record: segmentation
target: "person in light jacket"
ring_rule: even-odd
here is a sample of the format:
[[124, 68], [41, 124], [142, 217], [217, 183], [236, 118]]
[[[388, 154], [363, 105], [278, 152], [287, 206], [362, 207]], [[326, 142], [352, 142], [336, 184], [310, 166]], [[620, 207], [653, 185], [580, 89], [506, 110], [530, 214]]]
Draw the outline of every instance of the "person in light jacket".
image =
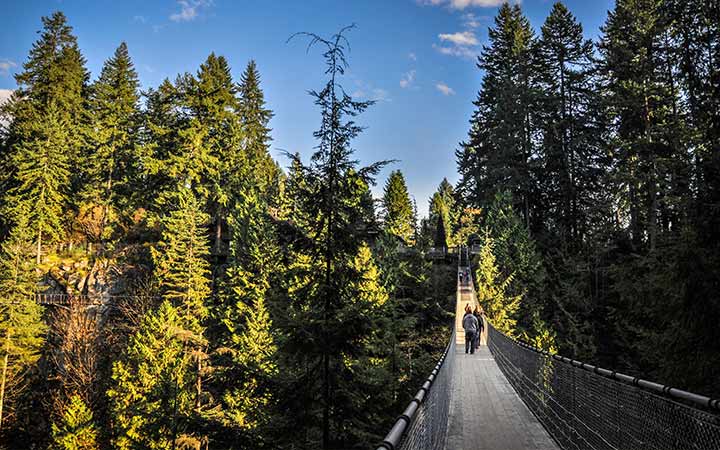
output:
[[479, 330], [479, 323], [476, 317], [472, 313], [471, 309], [466, 307], [466, 313], [463, 318], [462, 324], [465, 332], [465, 353], [474, 354], [475, 348], [475, 338]]

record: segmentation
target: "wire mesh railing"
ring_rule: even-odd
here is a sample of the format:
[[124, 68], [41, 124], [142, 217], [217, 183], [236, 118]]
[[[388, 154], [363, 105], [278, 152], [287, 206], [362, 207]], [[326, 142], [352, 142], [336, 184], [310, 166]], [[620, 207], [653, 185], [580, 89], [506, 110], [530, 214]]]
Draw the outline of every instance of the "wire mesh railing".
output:
[[455, 362], [455, 333], [453, 332], [445, 351], [430, 375], [381, 443], [377, 446], [377, 450], [444, 450], [446, 441], [450, 403], [452, 399], [452, 383], [454, 378]]
[[720, 450], [720, 401], [604, 369], [541, 351], [521, 342], [512, 339], [490, 326], [488, 344], [500, 368], [516, 391], [562, 449], [608, 450]]

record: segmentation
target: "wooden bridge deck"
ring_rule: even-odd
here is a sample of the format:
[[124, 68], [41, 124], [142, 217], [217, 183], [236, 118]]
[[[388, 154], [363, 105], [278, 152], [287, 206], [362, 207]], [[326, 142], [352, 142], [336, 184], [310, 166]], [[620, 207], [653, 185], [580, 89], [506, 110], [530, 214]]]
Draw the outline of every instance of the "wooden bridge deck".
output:
[[461, 324], [463, 312], [466, 304], [476, 305], [474, 290], [470, 282], [460, 286], [457, 304], [458, 328], [456, 346], [454, 384], [449, 416], [446, 450], [555, 450], [560, 449], [535, 417], [522, 401], [499, 369], [486, 345], [481, 345], [474, 355], [464, 353], [464, 335]]

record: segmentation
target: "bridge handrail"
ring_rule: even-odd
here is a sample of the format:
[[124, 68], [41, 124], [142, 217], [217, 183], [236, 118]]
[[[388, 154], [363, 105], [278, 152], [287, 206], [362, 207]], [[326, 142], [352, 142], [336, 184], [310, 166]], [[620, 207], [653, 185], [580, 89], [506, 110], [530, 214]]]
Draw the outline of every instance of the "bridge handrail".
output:
[[659, 395], [679, 400], [703, 408], [720, 411], [720, 399], [715, 399], [702, 395], [647, 380], [600, 367], [596, 366], [546, 351], [524, 341], [517, 339], [495, 330], [506, 338], [518, 345], [532, 351], [561, 362], [586, 371], [649, 391]]
[[453, 331], [451, 338], [437, 364], [403, 412], [396, 421], [381, 443], [378, 445], [377, 450], [396, 450], [401, 448], [401, 445], [406, 437], [411, 426], [414, 422], [422, 405], [424, 404], [431, 390], [436, 379], [440, 373], [449, 354], [452, 359], [453, 356], [451, 350], [455, 341], [455, 332]]
[[657, 450], [668, 449], [716, 450], [720, 448], [720, 416], [717, 412], [718, 402], [705, 396], [691, 393], [549, 353], [519, 340], [511, 338], [496, 329], [488, 321], [489, 337], [488, 344], [498, 365], [514, 389], [562, 449], [618, 450], [631, 449]]

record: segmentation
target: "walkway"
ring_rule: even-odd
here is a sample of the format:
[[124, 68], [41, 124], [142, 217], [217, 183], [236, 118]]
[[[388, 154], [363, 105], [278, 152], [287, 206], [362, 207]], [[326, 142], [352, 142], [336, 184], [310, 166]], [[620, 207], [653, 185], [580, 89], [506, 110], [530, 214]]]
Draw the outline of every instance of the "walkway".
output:
[[447, 450], [558, 450], [557, 446], [542, 426], [518, 396], [498, 367], [486, 345], [481, 345], [474, 355], [464, 354], [464, 335], [461, 324], [465, 304], [470, 303], [473, 307], [476, 303], [474, 291], [471, 283], [464, 283], [459, 289], [457, 308], [457, 335], [455, 361], [455, 378], [449, 416]]

